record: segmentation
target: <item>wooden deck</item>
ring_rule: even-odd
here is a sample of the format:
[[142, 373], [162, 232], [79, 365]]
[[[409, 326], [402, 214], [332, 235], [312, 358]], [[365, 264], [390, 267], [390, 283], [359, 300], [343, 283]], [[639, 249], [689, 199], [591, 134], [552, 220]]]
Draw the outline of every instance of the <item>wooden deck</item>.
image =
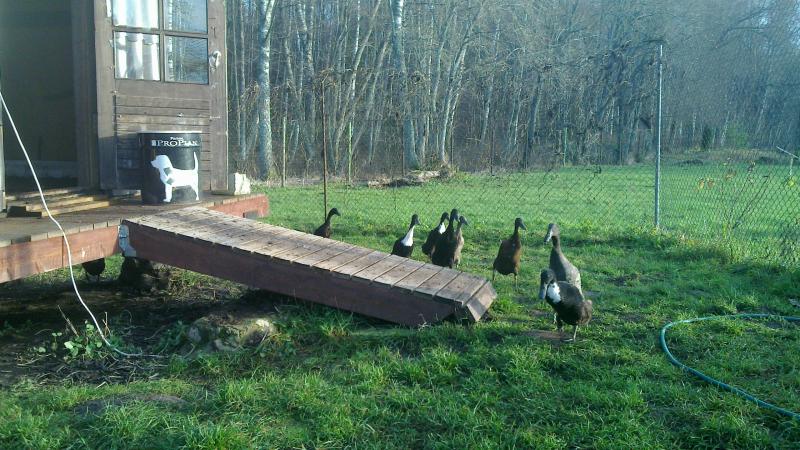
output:
[[454, 315], [477, 321], [482, 317], [497, 295], [492, 286], [485, 278], [368, 249], [206, 209], [192, 207], [122, 221], [129, 229], [130, 242], [138, 257], [230, 280], [282, 294], [393, 322], [412, 326], [436, 322]]
[[[65, 267], [68, 260], [66, 251], [60, 231], [48, 218], [21, 217], [17, 218], [0, 218], [0, 283]], [[140, 201], [134, 199], [120, 202], [108, 207], [56, 216], [67, 233], [72, 251], [73, 264], [110, 256], [118, 252], [118, 225], [126, 218], [133, 218], [186, 207], [188, 205], [143, 205]], [[268, 214], [268, 199], [262, 193], [246, 196], [207, 195], [197, 206], [240, 217], [263, 216]]]

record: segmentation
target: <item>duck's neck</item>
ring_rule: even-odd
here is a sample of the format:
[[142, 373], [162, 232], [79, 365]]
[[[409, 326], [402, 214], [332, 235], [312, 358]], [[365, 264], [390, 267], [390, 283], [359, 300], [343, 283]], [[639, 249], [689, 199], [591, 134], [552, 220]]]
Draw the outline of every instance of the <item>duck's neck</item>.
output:
[[515, 225], [513, 234], [512, 235], [512, 240], [517, 241], [521, 240], [520, 239], [519, 229], [519, 225]]
[[334, 214], [331, 212], [329, 212], [326, 218], [325, 223], [327, 225], [329, 225]]
[[459, 221], [456, 229], [456, 233], [460, 233], [462, 228], [463, 222]]
[[558, 235], [554, 235], [550, 238], [552, 239], [553, 247], [555, 249], [559, 251], [561, 250], [560, 243], [560, 238]]
[[407, 246], [407, 247], [413, 245], [413, 239], [414, 229], [415, 225], [411, 225], [407, 233], [401, 241], [402, 245]]
[[446, 228], [445, 224], [446, 220], [442, 220], [439, 225], [437, 231], [438, 229], [438, 234], [443, 234]]

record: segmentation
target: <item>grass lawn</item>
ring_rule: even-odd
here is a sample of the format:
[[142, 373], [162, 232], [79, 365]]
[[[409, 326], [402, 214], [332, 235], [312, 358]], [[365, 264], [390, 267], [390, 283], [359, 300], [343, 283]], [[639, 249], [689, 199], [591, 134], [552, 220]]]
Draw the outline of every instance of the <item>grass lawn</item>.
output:
[[[343, 212], [333, 225], [336, 239], [385, 250], [403, 233], [412, 212], [419, 213], [428, 230], [441, 212], [457, 206], [469, 219], [462, 269], [487, 276], [500, 239], [510, 233], [514, 217], [523, 216], [528, 226], [519, 292], [514, 292], [512, 278], [497, 278], [498, 297], [485, 320], [477, 324], [448, 323], [416, 329], [398, 327], [326, 308], [288, 300], [278, 300], [278, 333], [258, 350], [185, 358], [175, 356], [129, 383], [38, 382], [30, 375], [0, 392], [0, 448], [609, 448], [799, 448], [800, 420], [792, 421], [686, 375], [668, 363], [658, 344], [658, 330], [669, 321], [707, 315], [753, 312], [800, 315], [789, 300], [800, 298], [800, 271], [766, 265], [751, 259], [743, 239], [735, 246], [705, 245], [704, 241], [650, 232], [648, 172], [619, 174], [617, 188], [594, 189], [581, 176], [578, 182], [563, 174], [464, 178], [445, 184], [433, 183], [420, 188], [382, 189], [331, 187], [330, 204]], [[789, 410], [800, 411], [800, 326], [778, 321], [723, 321], [674, 327], [668, 337], [673, 353], [684, 362]], [[585, 290], [596, 292], [594, 321], [579, 331], [577, 344], [563, 344], [551, 335], [554, 328], [548, 306], [536, 298], [539, 271], [547, 265], [549, 248], [541, 243], [548, 221], [560, 223], [565, 251], [581, 272]], [[272, 213], [267, 222], [310, 231], [322, 215], [320, 188], [269, 189]], [[147, 394], [174, 395], [187, 402], [180, 408], [144, 400], [116, 402], [98, 414], [76, 414], [75, 407], [90, 400], [109, 398], [145, 399]], [[23, 282], [41, 296], [60, 296], [64, 270]], [[226, 283], [184, 273], [181, 284], [219, 288]], [[770, 215], [743, 224], [751, 234], [774, 225]], [[183, 302], [188, 291], [178, 290], [163, 302]], [[667, 191], [665, 202], [682, 200]], [[627, 207], [607, 209], [610, 201]], [[13, 339], [0, 333], [0, 344]], [[565, 191], [571, 184], [584, 190]]]

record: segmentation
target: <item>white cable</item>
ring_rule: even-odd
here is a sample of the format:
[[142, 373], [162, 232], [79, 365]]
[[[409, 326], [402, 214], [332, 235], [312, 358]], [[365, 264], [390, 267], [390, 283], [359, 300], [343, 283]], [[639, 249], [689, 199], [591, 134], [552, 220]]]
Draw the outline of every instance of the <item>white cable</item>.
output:
[[97, 319], [81, 296], [77, 286], [72, 266], [73, 266], [71, 251], [67, 236], [61, 225], [51, 214], [44, 196], [43, 191], [31, 161], [17, 129], [9, 109], [0, 90], [0, 101], [7, 114], [9, 121], [35, 181], [43, 206], [50, 220], [57, 226], [61, 233], [66, 247], [67, 252], [69, 273], [74, 291], [80, 303], [90, 316], [102, 340], [107, 346], [120, 355], [127, 357], [146, 356], [159, 357], [159, 355], [145, 355], [141, 353], [132, 354], [121, 351], [109, 342], [102, 330]]

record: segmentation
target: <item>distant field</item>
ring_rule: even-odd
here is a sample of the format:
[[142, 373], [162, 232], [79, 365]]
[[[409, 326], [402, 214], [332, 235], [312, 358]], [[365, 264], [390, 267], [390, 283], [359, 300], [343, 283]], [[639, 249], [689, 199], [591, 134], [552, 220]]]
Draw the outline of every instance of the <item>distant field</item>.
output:
[[[498, 241], [509, 234], [515, 215], [523, 216], [527, 224], [519, 291], [515, 292], [511, 278], [499, 277], [495, 285], [499, 296], [483, 322], [473, 325], [452, 322], [412, 330], [289, 299], [278, 302], [278, 334], [257, 350], [189, 359], [175, 356], [161, 364], [154, 382], [141, 375], [134, 383], [39, 383], [34, 376], [0, 393], [0, 448], [351, 448], [398, 449], [537, 448], [662, 449], [685, 448], [797, 448], [800, 443], [800, 424], [684, 374], [669, 364], [658, 345], [658, 332], [667, 321], [747, 311], [799, 315], [789, 299], [800, 299], [800, 272], [748, 258], [747, 234], [755, 236], [783, 226], [764, 206], [735, 231], [736, 252], [705, 241], [651, 233], [652, 183], [649, 168], [603, 168], [599, 175], [582, 169], [520, 175], [460, 177], [450, 182], [395, 189], [331, 187], [330, 204], [343, 212], [333, 223], [335, 239], [385, 250], [404, 232], [411, 212], [421, 213], [427, 231], [440, 213], [456, 205], [469, 219], [462, 269], [489, 277]], [[675, 327], [668, 336], [672, 351], [683, 361], [785, 408], [800, 412], [800, 326], [778, 321], [708, 323]], [[536, 298], [539, 270], [548, 264], [549, 247], [542, 242], [547, 222], [561, 222], [565, 252], [581, 270], [585, 290], [593, 292], [596, 313], [592, 322], [580, 330], [578, 343], [562, 344], [555, 332], [548, 306]], [[677, 229], [678, 211], [687, 218], [727, 208], [718, 190], [698, 191], [699, 177], [719, 177], [694, 167], [666, 168], [674, 182], [665, 186], [665, 222], [670, 228], [710, 236], [721, 221], [683, 221]], [[273, 213], [265, 221], [309, 232], [322, 221], [321, 189], [311, 188], [268, 189]], [[153, 394], [178, 396], [187, 403], [181, 409], [142, 400], [114, 403], [99, 415], [81, 416], [73, 411], [88, 400], [138, 398]], [[226, 287], [225, 283], [184, 273], [180, 284], [207, 292]], [[196, 301], [195, 292], [177, 290], [164, 297], [162, 308]], [[63, 271], [25, 281], [38, 298], [47, 295], [38, 288], [64, 276]], [[145, 316], [122, 314], [115, 320], [135, 327]], [[790, 200], [798, 194], [776, 182], [771, 188]], [[95, 367], [91, 362], [68, 365], [63, 374]], [[157, 332], [155, 339], [175, 335], [176, 326]], [[150, 314], [161, 315], [157, 299]], [[704, 203], [688, 205], [698, 196]]]
[[[654, 217], [654, 168], [650, 166], [595, 166], [582, 168], [570, 167], [525, 173], [501, 173], [495, 176], [462, 174], [447, 182], [432, 182], [420, 187], [377, 188], [351, 187], [339, 182], [329, 185], [328, 207], [337, 206], [345, 215], [342, 224], [355, 223], [386, 232], [403, 227], [412, 213], [419, 213], [428, 226], [444, 211], [457, 207], [472, 221], [475, 231], [505, 231], [516, 216], [522, 216], [541, 233], [549, 222], [556, 221], [569, 229], [652, 230]], [[661, 225], [664, 230], [688, 239], [699, 240], [723, 249], [732, 257], [750, 258], [792, 266], [800, 263], [800, 183], [797, 176], [789, 178], [789, 166], [733, 164], [682, 165], [671, 163], [662, 166]], [[321, 186], [269, 189], [274, 220], [304, 224], [310, 229], [323, 214]]]

